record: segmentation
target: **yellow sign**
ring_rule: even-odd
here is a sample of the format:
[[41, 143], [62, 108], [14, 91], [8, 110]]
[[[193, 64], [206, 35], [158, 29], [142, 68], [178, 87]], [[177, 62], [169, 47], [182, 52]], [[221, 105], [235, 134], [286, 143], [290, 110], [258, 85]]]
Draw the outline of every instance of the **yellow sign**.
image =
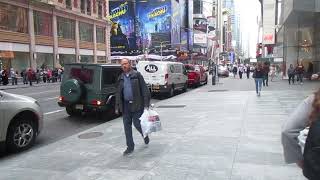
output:
[[158, 8], [149, 13], [148, 16], [150, 19], [153, 18], [157, 17], [158, 16], [165, 14], [167, 11], [167, 7], [165, 6]]
[[128, 9], [128, 2], [126, 2], [122, 4], [118, 7], [112, 10], [111, 11], [111, 15], [108, 17], [111, 19], [122, 16], [123, 15], [127, 13]]

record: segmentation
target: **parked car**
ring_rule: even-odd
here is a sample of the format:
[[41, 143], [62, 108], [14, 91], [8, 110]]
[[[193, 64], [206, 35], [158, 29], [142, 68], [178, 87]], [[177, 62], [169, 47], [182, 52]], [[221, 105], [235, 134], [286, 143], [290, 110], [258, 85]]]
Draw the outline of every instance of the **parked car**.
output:
[[223, 65], [219, 65], [218, 68], [218, 76], [229, 77], [229, 71], [227, 66]]
[[8, 93], [0, 90], [0, 140], [1, 150], [7, 150], [11, 152], [18, 152], [30, 148], [34, 143], [36, 138], [39, 134], [43, 126], [43, 113], [38, 102], [34, 99], [30, 97]]
[[188, 81], [187, 73], [183, 64], [178, 62], [160, 61], [139, 61], [137, 65], [137, 70], [141, 73], [145, 80], [152, 94], [165, 94], [170, 97], [174, 95], [175, 91], [179, 90], [186, 91], [187, 89], [187, 79]]
[[185, 67], [188, 74], [188, 86], [191, 87], [195, 87], [200, 86], [200, 72], [195, 70], [195, 66], [191, 64], [186, 64]]
[[115, 95], [117, 88], [117, 82], [118, 78], [122, 71], [120, 65], [112, 64], [89, 64], [74, 63], [70, 64], [66, 64], [64, 67], [64, 74], [62, 82], [60, 86], [60, 95], [58, 103], [60, 107], [65, 107], [67, 112], [71, 116], [77, 116], [82, 114], [82, 112], [96, 112], [104, 117], [108, 116], [111, 117], [115, 116], [114, 110], [115, 106]]
[[202, 65], [195, 65], [195, 71], [199, 72], [200, 74], [200, 83], [203, 84], [207, 84], [208, 80], [208, 75], [206, 71]]

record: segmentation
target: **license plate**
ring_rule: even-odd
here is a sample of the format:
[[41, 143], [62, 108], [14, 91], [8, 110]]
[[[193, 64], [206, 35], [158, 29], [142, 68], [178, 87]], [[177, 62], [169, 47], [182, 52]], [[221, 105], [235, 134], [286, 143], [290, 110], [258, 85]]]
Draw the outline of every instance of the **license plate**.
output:
[[75, 107], [75, 109], [83, 110], [83, 105], [81, 104], [77, 104]]

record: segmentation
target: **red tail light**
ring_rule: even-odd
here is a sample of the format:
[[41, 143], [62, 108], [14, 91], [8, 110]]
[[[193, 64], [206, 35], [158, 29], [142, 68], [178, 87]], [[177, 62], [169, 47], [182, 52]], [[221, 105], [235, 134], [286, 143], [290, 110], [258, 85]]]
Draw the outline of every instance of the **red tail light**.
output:
[[98, 100], [92, 100], [91, 103], [93, 105], [99, 106], [102, 105], [102, 101]]
[[63, 102], [64, 101], [64, 97], [62, 96], [61, 96], [57, 99], [61, 102]]

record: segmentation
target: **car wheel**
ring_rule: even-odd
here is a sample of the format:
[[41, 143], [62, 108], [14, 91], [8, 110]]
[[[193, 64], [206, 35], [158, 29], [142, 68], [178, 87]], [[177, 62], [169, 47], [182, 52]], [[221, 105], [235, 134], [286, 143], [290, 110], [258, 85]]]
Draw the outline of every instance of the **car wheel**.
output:
[[174, 87], [173, 84], [169, 91], [168, 96], [169, 97], [173, 97], [174, 95]]
[[207, 77], [204, 84], [207, 85], [208, 83], [208, 79]]
[[8, 129], [6, 143], [7, 141], [7, 147], [10, 152], [17, 152], [22, 151], [29, 148], [34, 144], [36, 137], [37, 133], [36, 132], [36, 128], [35, 124], [32, 120], [20, 118], [15, 120], [15, 122], [10, 125]]
[[183, 89], [182, 88], [183, 92], [186, 92], [188, 87], [188, 85], [189, 84], [185, 83]]
[[82, 112], [78, 110], [73, 109], [75, 108], [70, 107], [66, 107], [66, 111], [69, 116], [81, 116]]

